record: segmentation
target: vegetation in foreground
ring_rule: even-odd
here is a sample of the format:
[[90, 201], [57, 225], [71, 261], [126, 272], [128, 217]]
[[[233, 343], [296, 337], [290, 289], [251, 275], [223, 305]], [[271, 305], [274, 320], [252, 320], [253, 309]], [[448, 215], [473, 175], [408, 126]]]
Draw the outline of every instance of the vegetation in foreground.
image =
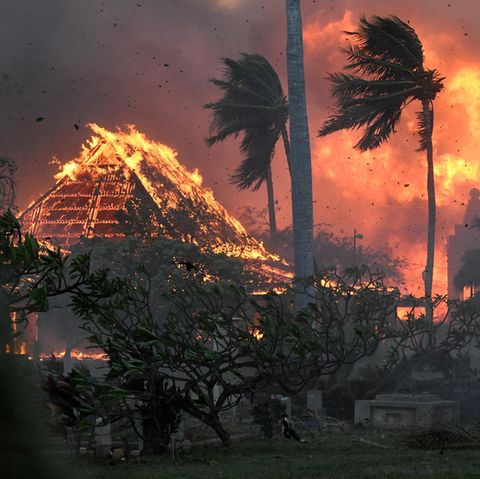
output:
[[[92, 479], [96, 478], [109, 479], [122, 479], [131, 478], [142, 479], [159, 478], [184, 479], [207, 478], [237, 479], [248, 478], [276, 479], [299, 478], [371, 479], [382, 478], [463, 478], [479, 476], [480, 450], [419, 450], [409, 449], [399, 443], [402, 436], [397, 434], [385, 437], [379, 433], [341, 432], [324, 435], [305, 444], [283, 440], [263, 441], [249, 441], [236, 445], [229, 450], [221, 449], [212, 449], [182, 454], [175, 461], [164, 458], [150, 459], [139, 464], [135, 461], [111, 466], [107, 462], [95, 464], [80, 463], [73, 467], [69, 465], [69, 479]], [[362, 441], [369, 441], [385, 445], [392, 445], [391, 449], [374, 446]]]

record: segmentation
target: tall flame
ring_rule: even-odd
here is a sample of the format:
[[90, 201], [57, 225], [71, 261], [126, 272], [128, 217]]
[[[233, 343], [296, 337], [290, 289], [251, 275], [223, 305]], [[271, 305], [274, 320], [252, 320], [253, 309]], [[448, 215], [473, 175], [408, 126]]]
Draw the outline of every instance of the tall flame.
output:
[[60, 170], [54, 177], [57, 181], [60, 180], [66, 176], [71, 177], [69, 178], [74, 178], [80, 167], [79, 163], [75, 160], [71, 160], [63, 165]]
[[[66, 164], [67, 169], [65, 173], [75, 175], [80, 164], [88, 165], [100, 161], [95, 153], [91, 156], [91, 149], [103, 142], [108, 143], [114, 150], [114, 157], [122, 161], [134, 171], [144, 187], [148, 191], [159, 207], [166, 207], [158, 195], [158, 191], [148, 174], [149, 171], [161, 170], [182, 193], [187, 198], [198, 197], [208, 204], [209, 208], [231, 226], [240, 237], [249, 238], [249, 246], [243, 248], [239, 245], [225, 244], [217, 237], [218, 244], [213, 247], [214, 251], [238, 256], [243, 258], [264, 260], [271, 259], [278, 261], [280, 258], [267, 252], [261, 243], [251, 238], [246, 230], [240, 222], [232, 216], [217, 202], [211, 189], [202, 187], [202, 177], [197, 169], [190, 173], [178, 160], [176, 151], [168, 146], [149, 139], [143, 134], [137, 131], [133, 125], [129, 125], [126, 132], [120, 131], [112, 132], [94, 123], [88, 125], [95, 134], [89, 141], [90, 149], [84, 149], [79, 160], [75, 161], [75, 167], [70, 165], [72, 161]], [[173, 210], [179, 206], [177, 195], [169, 194], [167, 206]], [[99, 148], [98, 152], [103, 152]]]

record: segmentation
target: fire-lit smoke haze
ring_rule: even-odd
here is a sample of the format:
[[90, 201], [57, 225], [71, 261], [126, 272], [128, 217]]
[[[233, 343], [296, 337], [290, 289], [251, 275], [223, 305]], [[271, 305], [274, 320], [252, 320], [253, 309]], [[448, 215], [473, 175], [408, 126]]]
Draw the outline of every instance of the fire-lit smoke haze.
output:
[[[192, 171], [197, 168], [220, 202], [235, 215], [241, 205], [265, 206], [266, 192], [238, 192], [227, 181], [240, 159], [237, 141], [228, 141], [209, 150], [202, 139], [208, 134], [209, 113], [201, 105], [218, 97], [219, 93], [207, 80], [221, 75], [221, 57], [237, 57], [240, 52], [264, 54], [278, 70], [286, 91], [284, 0], [94, 0], [78, 2], [59, 0], [6, 0], [0, 5], [1, 71], [0, 153], [15, 158], [19, 168], [18, 204], [21, 209], [52, 185], [57, 166], [49, 163], [54, 155], [63, 163], [79, 155], [80, 145], [90, 136], [84, 125], [93, 121], [112, 129], [117, 125], [134, 124], [148, 136], [177, 150], [179, 160]], [[436, 99], [434, 142], [438, 210], [435, 290], [446, 291], [446, 240], [456, 222], [461, 224], [470, 188], [480, 185], [477, 133], [480, 121], [480, 62], [478, 58], [480, 5], [474, 0], [408, 0], [403, 2], [380, 0], [302, 0], [303, 11], [307, 91], [314, 177], [315, 221], [338, 235], [352, 236], [354, 227], [363, 234], [362, 246], [391, 247], [396, 255], [405, 256], [411, 265], [405, 273], [408, 290], [421, 294], [421, 273], [425, 265], [426, 217], [426, 154], [416, 152], [418, 144], [415, 113], [420, 106], [413, 104], [405, 111], [396, 135], [383, 147], [365, 154], [353, 149], [358, 134], [345, 131], [320, 140], [315, 134], [333, 106], [325, 73], [341, 70], [345, 59], [339, 48], [348, 41], [342, 31], [355, 29], [361, 15], [396, 15], [413, 25], [425, 47], [426, 68], [437, 68], [444, 77], [446, 90]], [[275, 191], [281, 207], [278, 220], [281, 226], [290, 224], [289, 179], [281, 146], [274, 161]]]

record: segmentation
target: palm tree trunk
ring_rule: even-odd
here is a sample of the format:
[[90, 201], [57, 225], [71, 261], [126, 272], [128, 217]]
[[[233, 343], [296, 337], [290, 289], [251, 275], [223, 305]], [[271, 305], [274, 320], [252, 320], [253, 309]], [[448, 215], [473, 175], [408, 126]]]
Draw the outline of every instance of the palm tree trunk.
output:
[[429, 100], [423, 100], [422, 102], [425, 127], [427, 131], [427, 146], [426, 150], [427, 154], [427, 184], [428, 206], [428, 224], [427, 247], [427, 258], [424, 278], [426, 306], [427, 319], [433, 320], [432, 291], [434, 262], [435, 242], [436, 208], [434, 174], [433, 152], [432, 141], [433, 119], [433, 106], [431, 106]]
[[285, 126], [284, 125], [281, 129], [281, 133], [284, 146], [285, 153], [289, 172], [291, 178], [292, 174], [290, 160], [290, 146], [288, 134]]
[[272, 173], [271, 164], [269, 164], [267, 172], [266, 181], [268, 200], [269, 223], [270, 231], [270, 237], [272, 240], [276, 237], [277, 231], [276, 219], [275, 204]]
[[286, 0], [287, 32], [287, 63], [290, 129], [290, 161], [291, 171], [292, 211], [294, 242], [295, 278], [297, 289], [294, 307], [298, 310], [307, 304], [308, 298], [304, 289], [308, 278], [313, 276], [313, 216], [311, 160], [309, 134], [306, 105], [304, 69], [302, 30], [300, 0]]

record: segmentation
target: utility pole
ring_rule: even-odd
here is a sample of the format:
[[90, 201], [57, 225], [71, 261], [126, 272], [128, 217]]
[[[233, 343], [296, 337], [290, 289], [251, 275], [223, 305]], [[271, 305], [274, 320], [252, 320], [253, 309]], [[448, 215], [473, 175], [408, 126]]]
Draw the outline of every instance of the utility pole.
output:
[[353, 254], [354, 262], [355, 266], [357, 262], [356, 253], [356, 240], [359, 239], [363, 239], [363, 234], [359, 233], [357, 235], [357, 231], [354, 227], [353, 242]]

